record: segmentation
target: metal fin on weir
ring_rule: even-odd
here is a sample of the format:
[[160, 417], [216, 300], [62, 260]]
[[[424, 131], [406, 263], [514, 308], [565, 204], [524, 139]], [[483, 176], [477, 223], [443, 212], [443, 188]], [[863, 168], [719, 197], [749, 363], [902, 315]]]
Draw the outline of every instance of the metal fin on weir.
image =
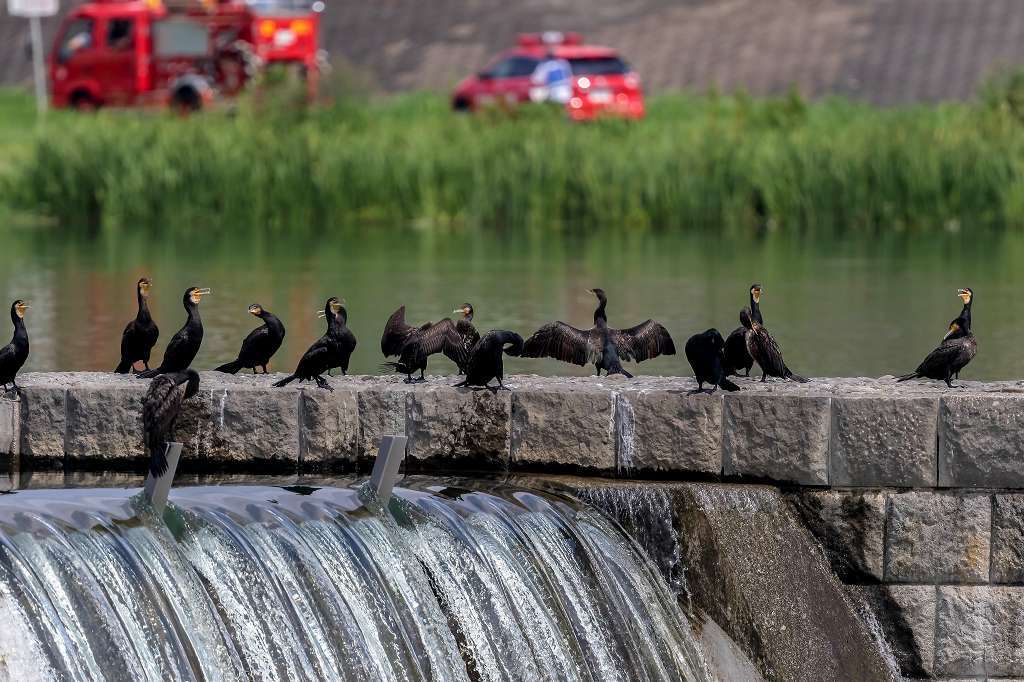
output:
[[163, 474], [157, 477], [150, 472], [147, 475], [144, 486], [144, 493], [149, 502], [158, 513], [162, 513], [166, 505], [169, 492], [173, 482], [183, 445], [179, 442], [167, 442], [166, 449], [167, 467]]
[[388, 435], [382, 437], [379, 446], [378, 454], [375, 460], [370, 479], [370, 485], [381, 504], [386, 504], [390, 497], [398, 477], [399, 468], [406, 455], [407, 436]]

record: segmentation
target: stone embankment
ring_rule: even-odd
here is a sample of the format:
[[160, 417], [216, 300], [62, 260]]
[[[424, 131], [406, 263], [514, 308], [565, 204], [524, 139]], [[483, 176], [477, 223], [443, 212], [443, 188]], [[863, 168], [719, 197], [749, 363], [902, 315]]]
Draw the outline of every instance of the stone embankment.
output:
[[[964, 389], [949, 390], [939, 383], [895, 383], [890, 379], [817, 379], [808, 384], [740, 380], [742, 392], [690, 395], [693, 379], [652, 377], [553, 378], [512, 375], [506, 383], [513, 390], [496, 393], [451, 388], [453, 377], [432, 377], [424, 384], [405, 385], [399, 377], [332, 377], [333, 393], [310, 385], [272, 389], [275, 377], [202, 372], [201, 393], [187, 404], [177, 434], [185, 444], [185, 462], [210, 466], [240, 464], [257, 471], [268, 468], [357, 468], [373, 457], [381, 434], [408, 434], [410, 460], [424, 471], [537, 471], [568, 470], [598, 474], [679, 478], [724, 476], [808, 486], [873, 487], [1024, 487], [1024, 382], [967, 383]], [[131, 377], [97, 373], [26, 373], [20, 380], [24, 388], [21, 400], [0, 400], [0, 451], [37, 461], [106, 466], [143, 457], [140, 406], [148, 382]]]

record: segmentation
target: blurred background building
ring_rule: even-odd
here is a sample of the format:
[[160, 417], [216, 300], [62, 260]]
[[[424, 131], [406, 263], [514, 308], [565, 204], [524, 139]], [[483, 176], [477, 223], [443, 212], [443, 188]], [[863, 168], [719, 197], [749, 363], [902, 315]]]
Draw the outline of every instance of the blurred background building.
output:
[[[323, 19], [322, 40], [333, 62], [352, 70], [381, 91], [420, 89], [447, 91], [458, 79], [482, 66], [489, 57], [513, 44], [517, 33], [548, 29], [580, 31], [589, 42], [614, 46], [637, 68], [650, 94], [678, 89], [743, 88], [753, 94], [781, 93], [793, 86], [812, 98], [836, 93], [883, 104], [968, 98], [989, 75], [1024, 64], [1024, 0], [518, 0], [374, 0], [370, 2], [328, 2]], [[9, 17], [4, 6], [0, 11], [0, 85], [30, 81], [26, 20]], [[49, 45], [58, 20], [46, 21], [45, 44]]]

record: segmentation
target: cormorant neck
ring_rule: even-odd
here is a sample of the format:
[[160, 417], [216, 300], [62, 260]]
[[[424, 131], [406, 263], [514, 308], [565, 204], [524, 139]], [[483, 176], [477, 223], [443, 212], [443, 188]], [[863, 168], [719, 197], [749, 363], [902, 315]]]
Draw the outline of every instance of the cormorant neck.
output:
[[753, 320], [759, 322], [757, 323], [763, 324], [763, 320], [759, 308], [759, 302], [755, 298], [753, 292], [751, 292], [750, 297], [750, 302], [751, 316]]
[[971, 307], [973, 302], [973, 298], [971, 300], [965, 303], [961, 312], [960, 317], [966, 320], [968, 329], [969, 331], [971, 320]]
[[148, 308], [148, 302], [146, 296], [144, 296], [141, 290], [137, 290], [137, 296], [138, 308], [137, 319], [141, 321], [146, 321], [150, 319], [150, 312]]
[[600, 299], [599, 304], [597, 308], [594, 313], [594, 319], [595, 325], [601, 320], [607, 322], [606, 310], [606, 306], [607, 302], [606, 299]]
[[11, 317], [15, 330], [15, 338], [19, 338], [19, 335], [23, 336], [27, 335], [23, 317], [19, 316], [16, 311], [12, 310]]
[[190, 322], [194, 321], [201, 322], [201, 319], [198, 304], [190, 302], [185, 306], [188, 315], [188, 319]]

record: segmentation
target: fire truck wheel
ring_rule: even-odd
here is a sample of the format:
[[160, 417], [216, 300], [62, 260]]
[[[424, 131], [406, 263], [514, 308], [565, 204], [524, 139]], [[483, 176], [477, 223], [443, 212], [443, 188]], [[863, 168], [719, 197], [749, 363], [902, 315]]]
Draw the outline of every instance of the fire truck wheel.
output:
[[79, 91], [72, 94], [70, 101], [71, 105], [75, 110], [87, 112], [94, 111], [99, 108], [98, 102], [87, 92]]
[[184, 85], [175, 89], [171, 98], [171, 104], [174, 109], [180, 113], [185, 114], [192, 113], [198, 111], [202, 108], [202, 96], [195, 88], [189, 85]]

